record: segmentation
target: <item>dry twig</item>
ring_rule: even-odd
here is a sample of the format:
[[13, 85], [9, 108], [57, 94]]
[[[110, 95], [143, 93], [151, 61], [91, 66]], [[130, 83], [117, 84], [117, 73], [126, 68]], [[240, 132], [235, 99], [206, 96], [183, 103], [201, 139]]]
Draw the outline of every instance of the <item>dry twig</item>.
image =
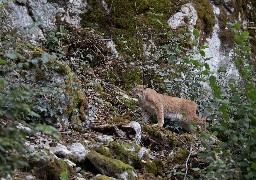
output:
[[192, 152], [192, 143], [190, 146], [190, 151], [188, 156], [186, 160], [186, 169], [185, 176], [184, 176], [183, 180], [186, 180], [187, 175], [188, 171], [188, 162]]

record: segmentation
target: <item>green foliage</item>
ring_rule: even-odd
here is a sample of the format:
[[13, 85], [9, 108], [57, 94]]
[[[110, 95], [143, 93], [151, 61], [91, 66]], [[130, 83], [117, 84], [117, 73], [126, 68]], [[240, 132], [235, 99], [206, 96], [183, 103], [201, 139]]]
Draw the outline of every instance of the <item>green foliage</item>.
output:
[[68, 172], [64, 171], [60, 174], [60, 180], [68, 180], [69, 179], [69, 175]]
[[[37, 131], [42, 131], [43, 133], [51, 135], [56, 138], [60, 138], [59, 132], [54, 128], [52, 126], [38, 125], [33, 124], [29, 125], [31, 132], [16, 128], [18, 123], [24, 124], [24, 121], [30, 122], [33, 121], [37, 123], [41, 122], [45, 123], [48, 117], [50, 117], [49, 123], [58, 118], [66, 119], [61, 117], [65, 112], [68, 103], [73, 103], [73, 99], [68, 96], [67, 91], [69, 85], [67, 82], [67, 87], [63, 87], [65, 84], [65, 77], [62, 83], [53, 78], [61, 79], [62, 75], [73, 80], [73, 77], [68, 69], [65, 65], [58, 63], [54, 63], [57, 58], [56, 54], [50, 54], [41, 49], [40, 47], [29, 44], [27, 41], [17, 38], [18, 34], [11, 32], [6, 32], [0, 35], [1, 42], [0, 49], [0, 123], [2, 123], [0, 129], [0, 177], [4, 177], [13, 173], [14, 170], [25, 166], [26, 164], [27, 152], [24, 144], [26, 136], [30, 136]], [[64, 33], [61, 29], [60, 33]], [[56, 34], [61, 36], [64, 34]], [[72, 96], [79, 96], [76, 94]], [[79, 104], [75, 102], [74, 104]]]
[[57, 30], [52, 30], [48, 32], [47, 44], [50, 50], [56, 51], [61, 49], [62, 45], [61, 39], [66, 37], [68, 32], [64, 27], [65, 26], [60, 25], [59, 29]]
[[24, 146], [24, 143], [27, 132], [20, 130], [17, 129], [15, 124], [14, 126], [6, 127], [8, 128], [1, 126], [0, 129], [0, 177], [6, 177], [7, 175], [12, 173], [15, 169], [26, 166], [27, 164], [26, 162], [21, 159], [25, 156], [26, 150]]
[[[199, 105], [206, 106], [207, 102], [203, 101], [206, 92], [204, 92], [203, 83], [207, 81], [210, 71], [209, 65], [206, 63], [209, 59], [205, 57], [204, 47], [198, 50], [196, 47], [198, 44], [199, 30], [196, 29], [192, 32], [186, 32], [182, 34], [167, 33], [167, 40], [166, 44], [161, 47], [163, 49], [156, 49], [156, 53], [160, 53], [160, 59], [156, 61], [155, 57], [151, 57], [145, 64], [145, 76], [144, 83], [150, 86], [152, 86], [160, 92], [162, 91], [172, 96], [182, 97], [190, 99], [197, 101]], [[201, 59], [197, 59], [198, 56]]]
[[239, 72], [239, 78], [235, 79], [235, 81], [228, 83], [227, 86], [220, 86], [218, 79], [214, 77], [210, 77], [210, 84], [214, 94], [214, 101], [216, 109], [216, 117], [218, 121], [211, 129], [220, 141], [217, 147], [212, 148], [210, 141], [207, 141], [207, 136], [202, 138], [207, 149], [206, 153], [201, 155], [210, 159], [210, 165], [205, 170], [205, 178], [210, 179], [214, 178], [231, 179], [256, 179], [256, 170], [255, 166], [256, 158], [255, 154], [256, 150], [256, 144], [255, 140], [256, 136], [256, 108], [255, 104], [256, 90], [255, 92], [256, 84], [256, 73], [255, 69], [252, 65], [253, 61], [253, 57], [249, 43], [250, 37], [248, 31], [241, 31], [239, 23], [233, 26], [234, 36], [236, 43], [233, 57], [232, 58]]
[[31, 90], [28, 85], [24, 84], [21, 85], [23, 86], [12, 86], [6, 79], [2, 78], [0, 80], [0, 91], [1, 89], [0, 98], [0, 116], [9, 116], [15, 118], [15, 117], [19, 117], [19, 119], [25, 118], [25, 116], [29, 115], [31, 116], [38, 117], [40, 116], [33, 111], [32, 112], [30, 103], [31, 99]]

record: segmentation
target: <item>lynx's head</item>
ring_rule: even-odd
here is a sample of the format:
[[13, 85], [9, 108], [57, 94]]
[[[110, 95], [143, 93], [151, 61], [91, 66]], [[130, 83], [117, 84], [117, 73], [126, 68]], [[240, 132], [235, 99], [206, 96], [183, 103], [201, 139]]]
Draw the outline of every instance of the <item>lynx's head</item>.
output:
[[145, 89], [143, 86], [144, 85], [138, 85], [133, 88], [133, 93], [135, 97], [135, 98], [140, 99], [142, 99], [144, 97], [144, 93]]

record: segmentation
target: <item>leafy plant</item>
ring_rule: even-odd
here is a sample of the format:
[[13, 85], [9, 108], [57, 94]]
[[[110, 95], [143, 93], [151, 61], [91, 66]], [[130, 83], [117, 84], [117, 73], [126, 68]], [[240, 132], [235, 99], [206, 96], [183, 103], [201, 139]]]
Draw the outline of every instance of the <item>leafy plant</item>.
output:
[[60, 174], [60, 180], [68, 180], [70, 178], [68, 178], [69, 176], [68, 172], [64, 171]]
[[172, 96], [187, 98], [195, 101], [199, 104], [200, 108], [204, 107], [205, 110], [209, 106], [209, 102], [210, 98], [207, 98], [208, 94], [204, 87], [204, 85], [208, 80], [210, 73], [210, 69], [208, 63], [206, 62], [210, 59], [205, 57], [204, 49], [208, 47], [205, 46], [200, 49], [197, 48], [199, 35], [199, 30], [195, 29], [194, 28], [193, 32], [186, 32], [182, 34], [178, 34], [170, 33], [166, 34], [166, 40], [165, 45], [152, 49], [153, 53], [151, 54], [157, 54], [158, 59], [155, 57], [150, 57], [145, 63], [144, 71], [145, 73], [144, 83], [147, 85], [152, 86], [160, 92], [162, 91]]
[[61, 39], [67, 36], [68, 31], [63, 27], [65, 26], [60, 25], [59, 29], [57, 30], [52, 30], [48, 32], [47, 44], [50, 50], [56, 51], [60, 49], [62, 47], [62, 43]]
[[217, 123], [210, 128], [220, 141], [216, 147], [212, 147], [212, 142], [207, 140], [204, 136], [202, 139], [207, 150], [202, 156], [208, 157], [211, 163], [205, 170], [204, 178], [217, 179], [215, 178], [234, 179], [256, 179], [256, 144], [255, 140], [256, 136], [256, 91], [256, 81], [255, 77], [256, 73], [255, 68], [253, 65], [253, 54], [251, 53], [250, 42], [249, 44], [250, 37], [248, 31], [240, 31], [240, 24], [234, 24], [233, 27], [235, 41], [236, 43], [232, 59], [238, 70], [239, 74], [239, 78], [236, 79], [236, 82], [229, 82], [226, 87], [221, 86], [216, 77], [212, 76], [210, 78], [210, 85], [213, 91], [215, 106], [217, 109], [216, 113]]

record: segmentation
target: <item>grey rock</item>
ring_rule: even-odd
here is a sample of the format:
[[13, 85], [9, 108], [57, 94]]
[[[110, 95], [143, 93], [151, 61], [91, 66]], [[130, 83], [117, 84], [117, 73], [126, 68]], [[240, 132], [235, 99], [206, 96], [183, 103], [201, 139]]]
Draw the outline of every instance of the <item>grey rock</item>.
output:
[[34, 176], [30, 175], [29, 175], [25, 177], [25, 180], [34, 180]]
[[71, 161], [68, 159], [64, 159], [65, 163], [66, 161], [67, 163], [70, 167], [76, 167], [76, 164]]
[[[173, 15], [168, 21], [168, 25], [173, 29], [178, 29], [179, 27], [186, 26], [190, 29], [194, 29], [193, 28], [196, 24], [198, 17], [197, 12], [194, 7], [192, 3], [189, 3], [182, 5], [180, 11]], [[189, 20], [184, 20], [187, 19]]]
[[77, 173], [81, 171], [81, 167], [76, 167], [75, 170]]
[[85, 148], [82, 144], [78, 142], [79, 143], [73, 143], [69, 148], [69, 149], [71, 152], [71, 154], [77, 158], [78, 162], [80, 162], [85, 159], [86, 156], [89, 152], [89, 150], [85, 149]]
[[141, 140], [141, 126], [138, 122], [134, 121], [129, 122], [126, 126], [125, 124], [125, 127], [130, 127], [134, 129], [135, 133], [135, 140], [136, 144], [140, 144]]
[[98, 137], [97, 135], [97, 140], [100, 142], [110, 142], [114, 141], [113, 137], [108, 135], [99, 135]]
[[66, 156], [71, 154], [71, 151], [68, 150], [67, 147], [61, 144], [57, 144], [57, 146], [55, 147], [51, 147], [50, 149], [52, 153], [59, 157], [68, 157]]
[[[2, 21], [3, 25], [0, 28], [1, 32], [16, 30], [21, 34], [23, 38], [27, 39], [33, 44], [37, 44], [43, 40], [46, 40], [42, 31], [35, 23], [33, 19], [29, 14], [27, 7], [18, 5], [13, 2], [9, 2], [5, 8], [1, 9], [0, 8], [0, 13], [6, 18], [2, 18], [3, 22]], [[7, 9], [9, 10], [7, 12], [6, 8]]]
[[17, 127], [16, 125], [17, 129], [19, 129], [24, 130], [28, 132], [31, 132], [32, 131], [31, 128], [28, 127], [23, 125], [24, 124], [18, 123]]
[[52, 3], [47, 3], [47, 0], [28, 0], [29, 7], [33, 18], [36, 23], [39, 24], [39, 25], [44, 32], [51, 30], [55, 28], [56, 28], [56, 14], [62, 11], [65, 11], [62, 9], [57, 7], [57, 5]]
[[141, 159], [146, 155], [148, 154], [148, 150], [144, 147], [141, 147], [141, 148], [138, 153], [138, 158]]

